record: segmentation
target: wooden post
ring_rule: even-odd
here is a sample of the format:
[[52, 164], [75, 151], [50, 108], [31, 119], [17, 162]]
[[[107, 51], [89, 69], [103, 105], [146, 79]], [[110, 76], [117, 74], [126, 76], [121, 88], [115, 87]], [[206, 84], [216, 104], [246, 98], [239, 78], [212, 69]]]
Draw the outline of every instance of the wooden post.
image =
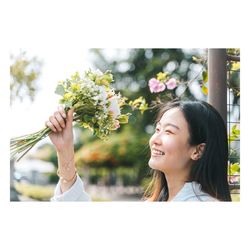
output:
[[227, 58], [226, 49], [209, 49], [208, 52], [208, 102], [216, 108], [221, 115], [226, 125], [227, 119], [227, 75], [226, 64]]

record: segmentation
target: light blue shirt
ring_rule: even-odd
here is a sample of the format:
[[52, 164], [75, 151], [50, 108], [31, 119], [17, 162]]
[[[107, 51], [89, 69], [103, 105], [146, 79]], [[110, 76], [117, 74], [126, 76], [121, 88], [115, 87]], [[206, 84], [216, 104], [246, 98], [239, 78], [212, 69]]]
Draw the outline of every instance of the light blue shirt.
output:
[[201, 186], [199, 183], [192, 181], [194, 182], [186, 182], [182, 188], [177, 194], [171, 201], [218, 201], [218, 200], [206, 193], [202, 191], [201, 190]]
[[83, 181], [81, 179], [77, 173], [77, 178], [75, 182], [71, 187], [71, 188], [66, 191], [67, 192], [62, 193], [60, 186], [60, 179], [59, 182], [58, 182], [54, 191], [54, 195], [51, 199], [51, 201], [91, 201], [91, 198], [88, 193], [85, 192], [84, 185]]
[[[72, 187], [62, 194], [60, 186], [60, 180], [57, 184], [54, 192], [54, 196], [51, 199], [51, 201], [91, 201], [91, 198], [84, 188], [84, 184], [78, 174], [75, 183], [71, 186]], [[187, 182], [177, 194], [171, 201], [219, 201], [208, 194], [202, 191], [201, 190], [201, 186], [199, 183], [195, 182]]]

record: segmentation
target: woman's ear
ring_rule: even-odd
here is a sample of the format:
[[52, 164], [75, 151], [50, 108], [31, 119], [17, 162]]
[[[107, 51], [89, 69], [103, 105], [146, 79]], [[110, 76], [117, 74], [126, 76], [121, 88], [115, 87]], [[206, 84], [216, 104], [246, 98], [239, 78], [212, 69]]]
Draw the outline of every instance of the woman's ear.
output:
[[205, 149], [206, 144], [204, 143], [200, 143], [202, 144], [197, 144], [199, 145], [195, 146], [194, 150], [191, 155], [191, 159], [193, 160], [197, 160], [200, 159]]

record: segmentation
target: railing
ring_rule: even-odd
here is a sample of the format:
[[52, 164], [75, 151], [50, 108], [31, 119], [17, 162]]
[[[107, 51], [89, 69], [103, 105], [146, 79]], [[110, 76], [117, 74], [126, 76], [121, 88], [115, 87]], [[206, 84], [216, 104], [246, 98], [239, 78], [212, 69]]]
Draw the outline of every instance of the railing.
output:
[[[238, 67], [235, 68], [231, 65], [240, 61], [240, 55], [227, 54], [227, 49], [208, 49], [208, 77], [209, 81], [208, 102], [214, 106], [219, 112], [227, 125], [228, 136], [232, 133], [232, 129], [236, 127], [239, 131], [240, 119], [240, 85], [239, 80], [240, 68]], [[240, 161], [240, 137], [236, 136], [234, 140], [229, 142], [229, 158], [228, 177], [231, 193], [239, 193], [240, 185], [240, 175], [238, 170], [235, 175], [235, 170], [234, 168], [234, 172], [231, 167], [233, 163], [236, 168]]]

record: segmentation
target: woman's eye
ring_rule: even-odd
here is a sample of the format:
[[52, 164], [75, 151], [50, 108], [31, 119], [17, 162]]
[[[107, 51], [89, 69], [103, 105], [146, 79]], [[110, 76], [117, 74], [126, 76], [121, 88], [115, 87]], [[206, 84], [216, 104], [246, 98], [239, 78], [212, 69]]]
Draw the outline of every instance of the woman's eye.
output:
[[155, 132], [159, 132], [160, 130], [160, 128], [155, 128]]
[[169, 134], [173, 134], [172, 131], [168, 130], [165, 130], [165, 132]]

